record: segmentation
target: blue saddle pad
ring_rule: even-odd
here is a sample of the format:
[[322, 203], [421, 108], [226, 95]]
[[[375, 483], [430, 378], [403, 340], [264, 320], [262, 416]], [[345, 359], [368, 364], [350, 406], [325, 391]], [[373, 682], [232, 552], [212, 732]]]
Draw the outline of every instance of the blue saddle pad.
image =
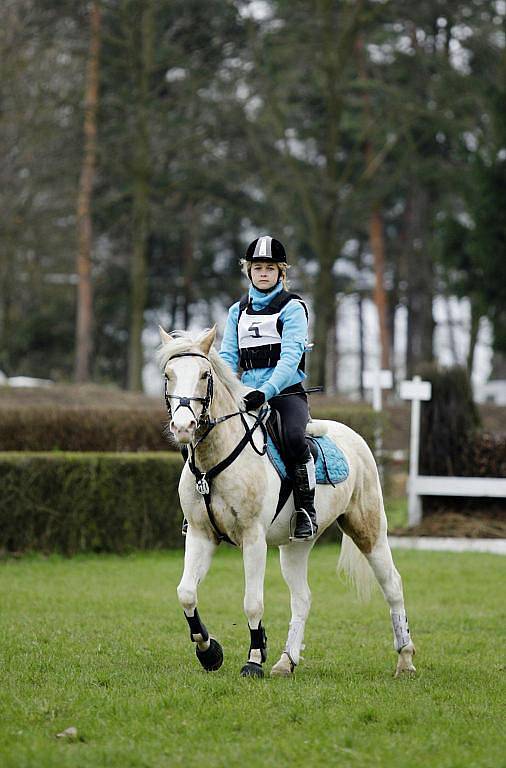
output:
[[[347, 460], [342, 452], [328, 436], [312, 437], [312, 441], [317, 445], [318, 451], [318, 457], [315, 465], [316, 475], [316, 480], [318, 484], [337, 484], [346, 480], [349, 474], [349, 468]], [[270, 436], [268, 436], [267, 447], [267, 454], [282, 480], [288, 477], [285, 465], [276, 446], [274, 444]], [[323, 455], [326, 459], [324, 464]]]

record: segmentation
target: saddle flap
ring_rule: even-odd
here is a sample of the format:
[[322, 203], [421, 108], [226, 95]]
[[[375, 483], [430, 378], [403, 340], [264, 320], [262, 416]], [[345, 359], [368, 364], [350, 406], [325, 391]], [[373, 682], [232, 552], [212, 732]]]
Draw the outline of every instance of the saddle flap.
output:
[[[286, 445], [281, 417], [278, 411], [272, 408], [266, 424], [268, 433], [281, 457], [286, 466], [287, 455]], [[313, 440], [306, 436], [308, 445], [316, 465], [316, 463], [318, 456], [318, 449]]]

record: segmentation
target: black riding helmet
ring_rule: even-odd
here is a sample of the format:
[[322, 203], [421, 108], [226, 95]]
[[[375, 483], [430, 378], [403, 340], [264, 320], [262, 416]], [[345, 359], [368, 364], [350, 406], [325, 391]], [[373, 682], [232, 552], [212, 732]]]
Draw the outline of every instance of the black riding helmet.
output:
[[277, 263], [286, 263], [286, 254], [283, 244], [278, 240], [269, 236], [261, 236], [249, 244], [245, 256], [245, 260], [249, 262], [258, 261], [271, 261]]

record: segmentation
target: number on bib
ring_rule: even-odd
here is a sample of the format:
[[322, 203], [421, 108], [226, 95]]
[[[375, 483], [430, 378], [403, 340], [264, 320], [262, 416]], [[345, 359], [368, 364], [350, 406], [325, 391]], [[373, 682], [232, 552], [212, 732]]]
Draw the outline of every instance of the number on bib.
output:
[[253, 321], [248, 330], [255, 338], [260, 338], [261, 336], [258, 326], [260, 323], [260, 321]]

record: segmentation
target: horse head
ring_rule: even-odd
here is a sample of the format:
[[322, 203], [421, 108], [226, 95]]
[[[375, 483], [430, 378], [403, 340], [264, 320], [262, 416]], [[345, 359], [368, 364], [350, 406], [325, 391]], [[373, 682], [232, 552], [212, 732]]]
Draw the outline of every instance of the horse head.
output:
[[160, 326], [160, 335], [162, 343], [168, 350], [168, 359], [163, 369], [165, 380], [165, 397], [170, 418], [169, 429], [180, 444], [187, 444], [193, 442], [198, 428], [208, 415], [213, 393], [213, 371], [208, 356], [216, 335], [216, 325], [212, 329], [200, 335], [194, 344], [189, 347], [181, 346], [181, 338], [166, 333]]

